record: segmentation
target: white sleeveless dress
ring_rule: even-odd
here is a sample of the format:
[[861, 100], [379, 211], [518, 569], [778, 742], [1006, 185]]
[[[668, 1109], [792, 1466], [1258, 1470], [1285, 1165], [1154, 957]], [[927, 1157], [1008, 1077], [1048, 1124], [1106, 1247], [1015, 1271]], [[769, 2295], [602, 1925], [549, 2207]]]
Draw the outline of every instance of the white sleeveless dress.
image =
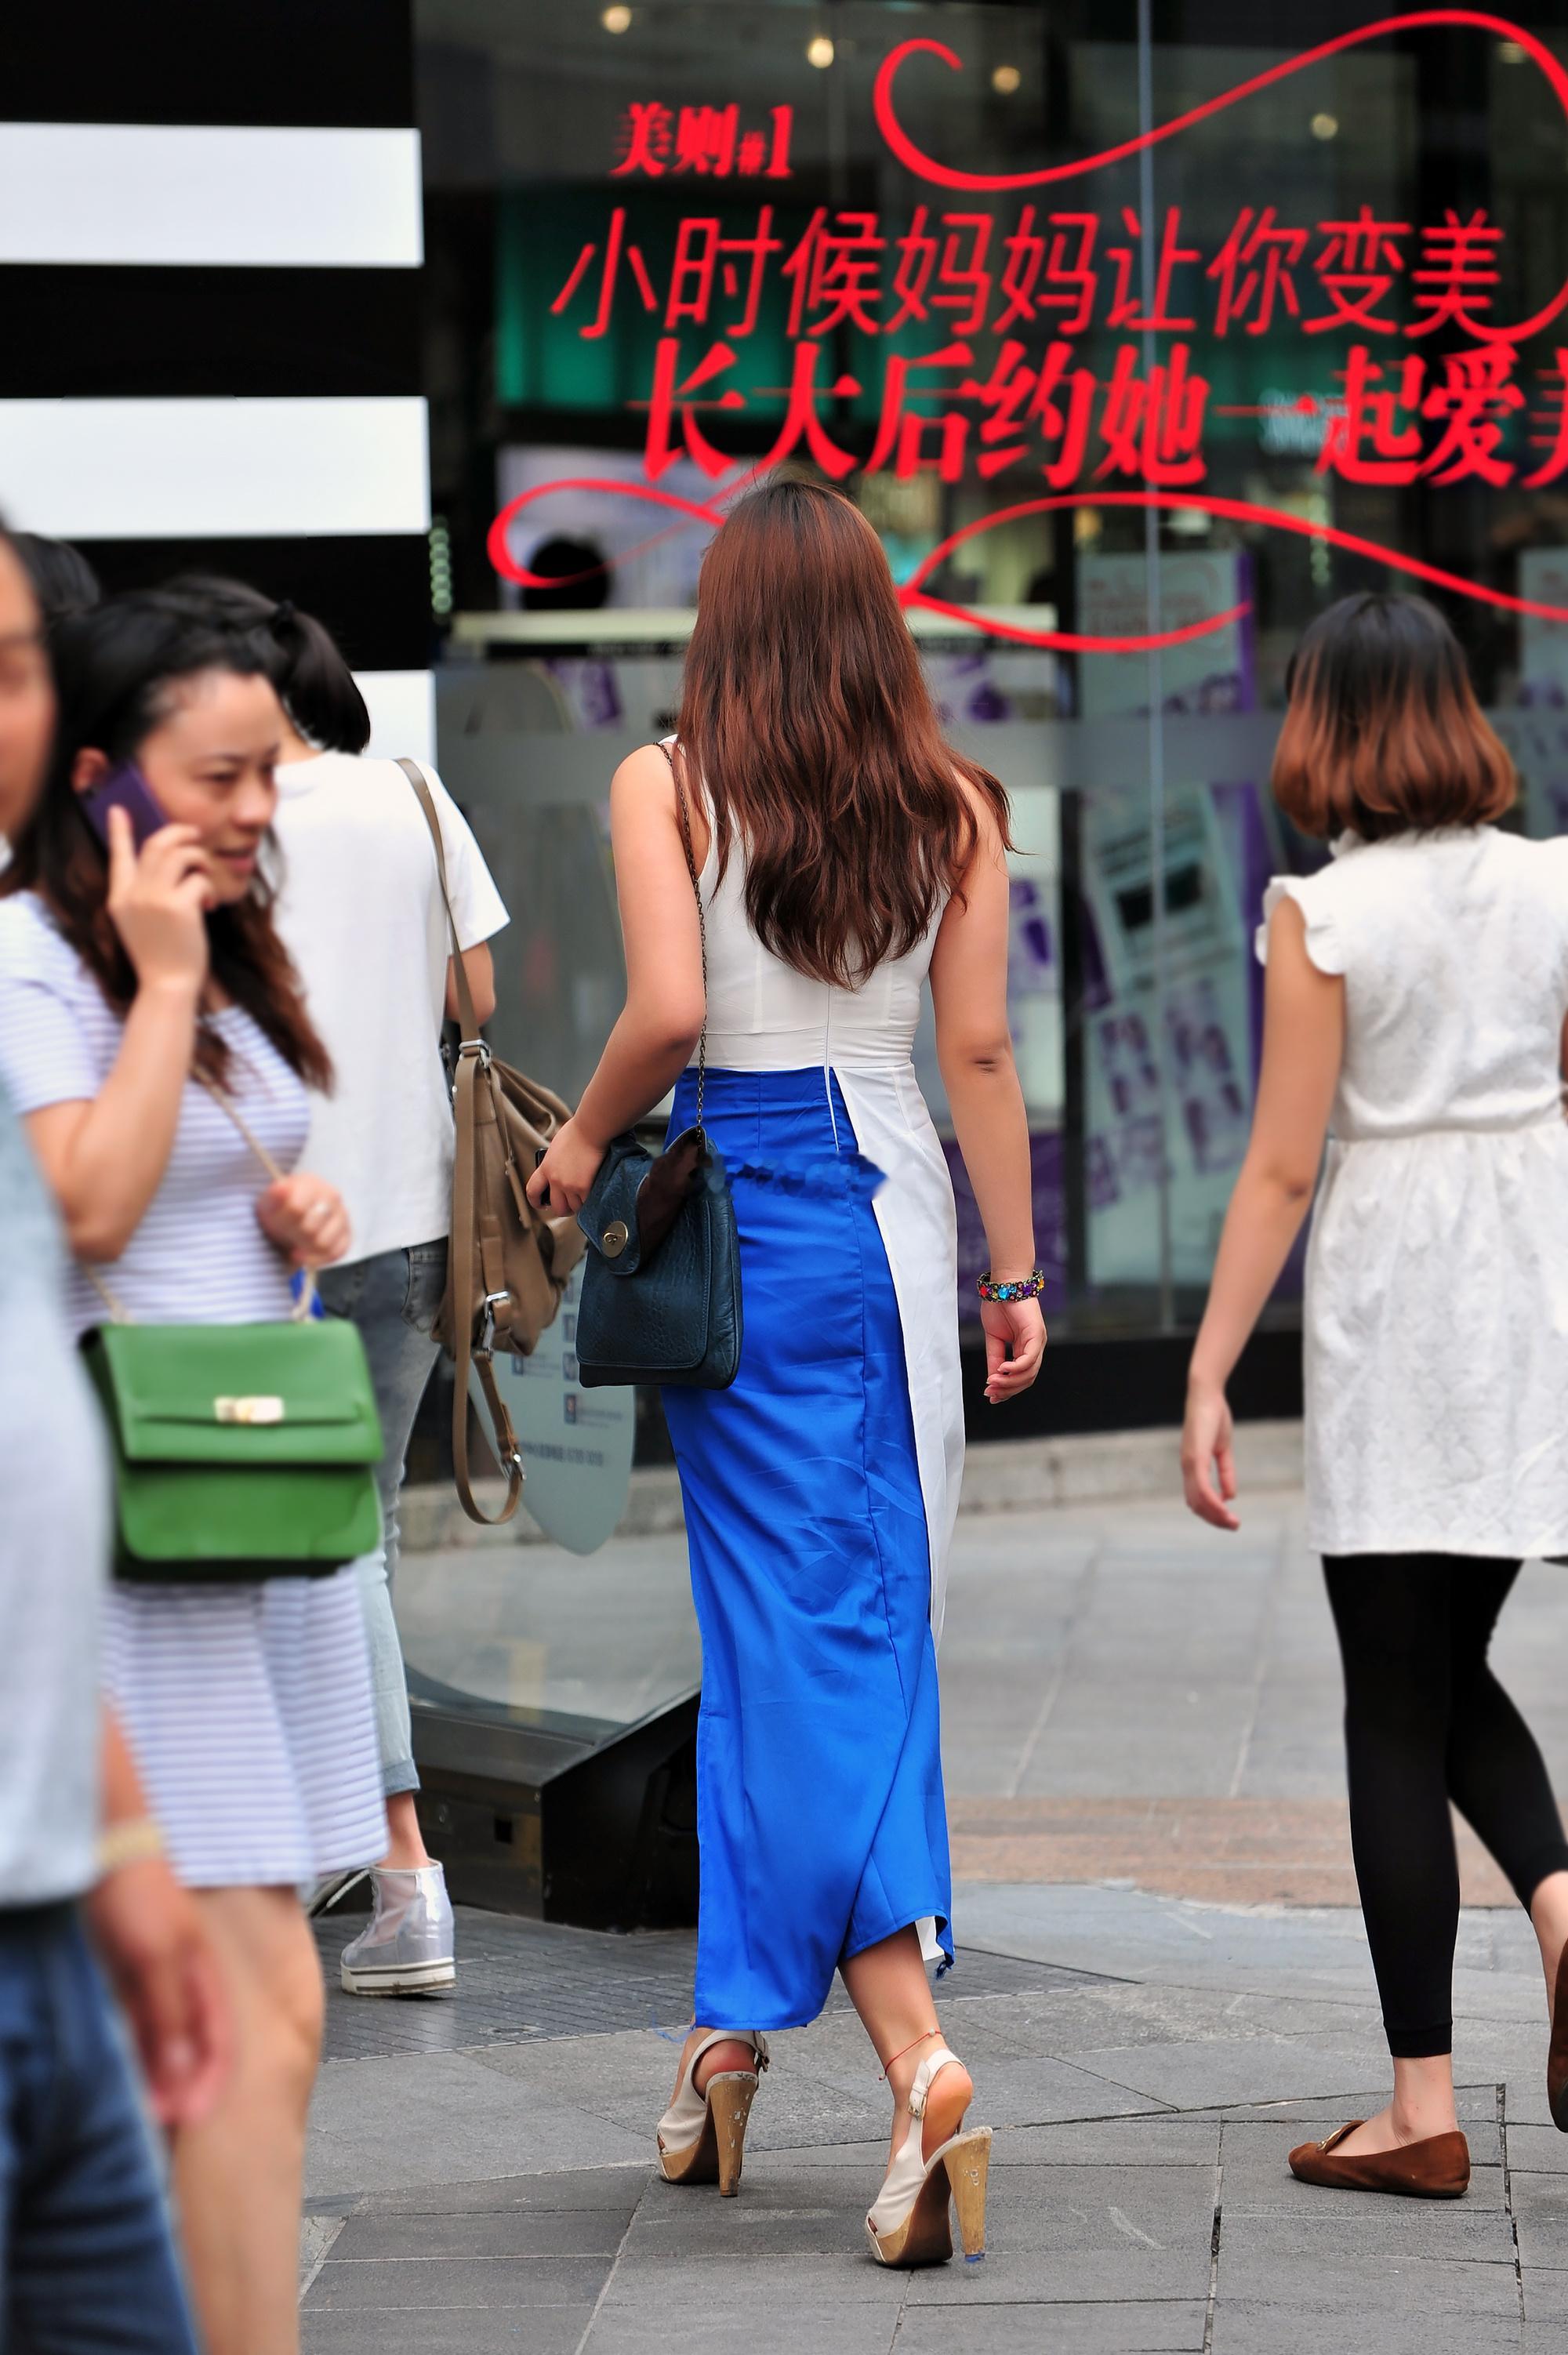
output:
[[1481, 827], [1339, 845], [1328, 869], [1271, 885], [1257, 947], [1265, 954], [1267, 920], [1285, 893], [1303, 908], [1311, 960], [1346, 981], [1347, 1041], [1308, 1254], [1305, 1311], [1308, 1514], [1310, 1541], [1327, 1555], [1429, 1552], [1509, 1559], [1568, 1553], [1568, 1148], [1560, 1062], [1568, 995], [1568, 839], [1537, 842]]

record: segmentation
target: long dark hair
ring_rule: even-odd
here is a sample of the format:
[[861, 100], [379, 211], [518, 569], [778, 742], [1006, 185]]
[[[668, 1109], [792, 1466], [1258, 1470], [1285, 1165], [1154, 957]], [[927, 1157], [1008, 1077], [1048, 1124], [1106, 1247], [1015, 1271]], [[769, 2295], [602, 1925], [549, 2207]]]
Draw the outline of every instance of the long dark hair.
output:
[[710, 800], [721, 872], [738, 839], [745, 846], [747, 913], [760, 940], [800, 973], [848, 986], [883, 960], [907, 953], [926, 933], [945, 892], [958, 889], [979, 835], [961, 779], [985, 797], [1009, 843], [1008, 797], [995, 778], [945, 744], [880, 540], [849, 499], [809, 482], [779, 478], [746, 495], [724, 522], [705, 553], [677, 728], [683, 756]]
[[[210, 670], [272, 678], [277, 655], [265, 634], [229, 627], [188, 597], [160, 591], [126, 595], [60, 623], [52, 642], [60, 711], [51, 771], [33, 816], [14, 843], [12, 862], [0, 877], [0, 894], [35, 890], [116, 1011], [126, 1014], [137, 992], [134, 970], [107, 911], [107, 856], [82, 813], [71, 779], [79, 753], [96, 748], [115, 766], [131, 757], [166, 714], [175, 683]], [[285, 1061], [305, 1082], [324, 1090], [332, 1084], [331, 1060], [307, 1014], [297, 975], [272, 922], [272, 890], [260, 874], [244, 899], [207, 914], [211, 976], [231, 1000], [249, 1013]], [[198, 1026], [196, 1071], [221, 1082], [229, 1061], [226, 1044], [211, 1025]]]
[[370, 736], [371, 723], [364, 698], [331, 634], [319, 620], [296, 609], [291, 600], [276, 601], [247, 584], [224, 577], [191, 573], [179, 576], [166, 584], [169, 593], [193, 600], [235, 629], [261, 633], [274, 649], [272, 680], [297, 730], [322, 750], [354, 753], [362, 751]]
[[1517, 778], [1511, 758], [1481, 712], [1458, 641], [1440, 611], [1421, 597], [1379, 591], [1353, 595], [1339, 601], [1309, 625], [1293, 659], [1287, 681], [1289, 701], [1273, 763], [1273, 789], [1282, 809], [1307, 834], [1328, 837], [1350, 830], [1368, 841], [1401, 832], [1474, 826], [1499, 817], [1517, 798]]

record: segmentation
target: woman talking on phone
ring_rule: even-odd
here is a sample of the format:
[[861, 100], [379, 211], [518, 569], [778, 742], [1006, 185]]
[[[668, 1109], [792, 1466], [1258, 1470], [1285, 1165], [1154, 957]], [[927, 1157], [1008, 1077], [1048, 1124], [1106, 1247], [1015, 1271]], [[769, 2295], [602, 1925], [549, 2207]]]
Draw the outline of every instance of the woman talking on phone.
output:
[[578, 1209], [611, 1141], [677, 1087], [672, 1134], [699, 1112], [694, 1052], [706, 1040], [704, 1125], [730, 1173], [739, 1231], [744, 1327], [739, 1376], [730, 1390], [667, 1389], [665, 1404], [679, 1465], [704, 1663], [698, 1764], [701, 1881], [696, 2019], [657, 2143], [666, 2177], [733, 2190], [767, 2031], [810, 2022], [839, 1969], [893, 2093], [891, 2165], [867, 2225], [878, 2261], [908, 2266], [950, 2254], [949, 2183], [968, 2255], [983, 2252], [987, 2131], [963, 2131], [973, 2084], [940, 2036], [918, 1931], [953, 1958], [934, 1646], [962, 1461], [955, 1209], [946, 1162], [914, 1078], [911, 1049], [928, 977], [953, 1123], [987, 1227], [994, 1279], [983, 1287], [990, 1402], [1014, 1398], [1036, 1378], [1044, 1341], [1034, 1257], [1028, 1132], [1007, 1022], [1008, 803], [998, 783], [945, 746], [879, 539], [848, 498], [812, 484], [780, 479], [741, 500], [705, 556], [676, 740], [635, 752], [615, 773], [611, 817], [627, 966], [627, 1004], [576, 1115], [546, 1153], [529, 1194]]
[[[349, 1237], [335, 1189], [293, 1167], [308, 1126], [309, 1091], [331, 1073], [272, 922], [257, 859], [272, 815], [283, 716], [270, 677], [276, 652], [262, 635], [227, 628], [182, 600], [127, 597], [63, 624], [54, 643], [61, 719], [51, 776], [0, 883], [0, 1067], [57, 1202], [76, 1263], [60, 1314], [78, 1333], [104, 1320], [106, 1295], [120, 1313], [147, 1324], [250, 1323], [287, 1318], [296, 1273], [340, 1256]], [[211, 2355], [285, 2355], [297, 2345], [296, 2253], [305, 2115], [316, 2065], [322, 2002], [318, 1959], [294, 1891], [321, 1873], [375, 1857], [385, 1837], [363, 1622], [352, 1572], [258, 1582], [115, 1583], [109, 1599], [107, 1681], [178, 1875], [198, 1896], [234, 2012], [237, 2063], [211, 2116], [175, 2137], [179, 2211], [203, 2337]]]

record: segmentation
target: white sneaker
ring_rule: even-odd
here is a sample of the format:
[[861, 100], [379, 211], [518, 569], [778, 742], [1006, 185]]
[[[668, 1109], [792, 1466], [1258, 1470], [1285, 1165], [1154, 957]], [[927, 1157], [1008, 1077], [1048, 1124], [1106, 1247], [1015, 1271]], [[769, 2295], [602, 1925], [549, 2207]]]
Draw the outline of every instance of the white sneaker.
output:
[[441, 1993], [453, 1988], [455, 1982], [453, 1916], [441, 1864], [435, 1863], [413, 1870], [370, 1869], [375, 1907], [369, 1924], [344, 1948], [340, 1966], [341, 1984], [347, 1993], [374, 1996]]

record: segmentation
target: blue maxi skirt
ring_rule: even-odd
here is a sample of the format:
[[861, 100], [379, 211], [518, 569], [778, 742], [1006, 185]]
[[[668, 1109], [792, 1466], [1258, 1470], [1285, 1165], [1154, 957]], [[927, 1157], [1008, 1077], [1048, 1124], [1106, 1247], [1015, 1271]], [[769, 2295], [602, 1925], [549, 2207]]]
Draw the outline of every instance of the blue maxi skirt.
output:
[[[705, 1124], [731, 1176], [741, 1251], [743, 1345], [739, 1379], [726, 1392], [669, 1388], [662, 1395], [680, 1473], [704, 1667], [698, 1749], [700, 1898], [695, 2018], [709, 2026], [773, 2030], [806, 2024], [821, 2011], [838, 1962], [929, 1916], [951, 1961], [949, 1859], [941, 1764], [936, 1663], [929, 1620], [930, 1560], [897, 1298], [871, 1200], [880, 1176], [859, 1155], [837, 1082], [815, 1071], [708, 1072]], [[688, 1072], [677, 1089], [671, 1135], [695, 1119], [695, 1083]]]

